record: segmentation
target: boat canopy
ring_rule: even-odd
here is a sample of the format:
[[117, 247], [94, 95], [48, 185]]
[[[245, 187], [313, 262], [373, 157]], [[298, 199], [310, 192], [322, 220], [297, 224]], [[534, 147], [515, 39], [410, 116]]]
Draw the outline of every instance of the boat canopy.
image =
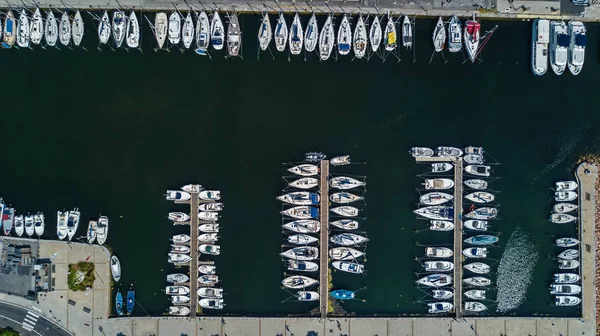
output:
[[343, 43], [339, 45], [340, 51], [349, 51], [350, 49], [350, 45], [346, 43]]
[[577, 34], [575, 38], [575, 45], [580, 46], [586, 46], [587, 44], [587, 36], [582, 34]]
[[558, 39], [557, 44], [561, 47], [569, 47], [570, 42], [569, 40], [569, 36], [566, 34], [558, 34]]

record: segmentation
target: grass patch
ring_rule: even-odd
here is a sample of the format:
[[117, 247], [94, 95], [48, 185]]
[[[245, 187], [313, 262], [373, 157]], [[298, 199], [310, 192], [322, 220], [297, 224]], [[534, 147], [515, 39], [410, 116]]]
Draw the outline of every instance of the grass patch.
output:
[[16, 331], [9, 327], [5, 328], [0, 328], [0, 336], [19, 336], [20, 334]]
[[69, 264], [68, 267], [69, 272], [68, 275], [68, 289], [75, 291], [84, 291], [88, 288], [92, 288], [93, 284], [95, 280], [95, 264], [88, 262], [80, 262], [76, 264]]

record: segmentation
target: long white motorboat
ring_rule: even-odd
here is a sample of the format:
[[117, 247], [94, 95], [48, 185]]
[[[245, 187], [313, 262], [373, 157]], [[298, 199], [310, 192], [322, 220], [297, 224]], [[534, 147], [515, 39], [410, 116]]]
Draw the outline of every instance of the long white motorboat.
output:
[[454, 14], [449, 21], [448, 30], [448, 50], [453, 53], [461, 51], [462, 47], [462, 25], [460, 19]]
[[424, 207], [414, 210], [413, 212], [418, 215], [429, 219], [438, 220], [453, 220], [454, 212], [453, 208], [449, 206], [428, 206]]
[[218, 245], [206, 244], [202, 244], [198, 246], [198, 252], [209, 255], [220, 255], [220, 246]]
[[578, 268], [580, 264], [579, 261], [575, 260], [570, 260], [560, 259], [556, 262], [558, 263], [558, 268], [561, 269], [565, 270], [570, 269], [574, 269]]
[[140, 25], [134, 10], [132, 10], [127, 21], [126, 30], [126, 43], [129, 48], [138, 48], [140, 40]]
[[75, 209], [69, 212], [67, 224], [67, 235], [70, 242], [77, 230], [79, 224], [80, 218], [80, 213], [76, 207]]
[[445, 29], [443, 20], [441, 16], [440, 16], [437, 21], [436, 26], [434, 30], [432, 38], [434, 47], [435, 52], [440, 52], [444, 49], [446, 40], [446, 31]]
[[420, 203], [427, 205], [440, 205], [448, 202], [453, 200], [454, 196], [450, 194], [441, 192], [430, 192], [423, 195], [419, 198]]
[[219, 216], [219, 214], [215, 212], [208, 212], [202, 211], [198, 213], [198, 218], [201, 220], [211, 221], [215, 221], [218, 220]]
[[268, 12], [264, 12], [262, 16], [260, 25], [259, 26], [258, 36], [259, 46], [262, 51], [266, 51], [272, 39], [272, 28], [271, 26]]
[[483, 304], [479, 302], [469, 301], [465, 302], [464, 303], [464, 310], [467, 312], [482, 312], [488, 309], [487, 308], [484, 304]]
[[547, 72], [548, 66], [548, 51], [550, 40], [550, 21], [545, 19], [536, 19], [533, 24], [532, 31], [532, 46], [531, 65], [533, 74], [537, 76], [543, 75]]
[[343, 191], [345, 192], [336, 192], [332, 194], [331, 194], [329, 198], [331, 202], [342, 204], [346, 204], [362, 200], [365, 198], [348, 192]]
[[213, 203], [203, 203], [198, 206], [198, 210], [200, 211], [207, 212], [218, 212], [223, 210], [224, 206], [224, 204], [220, 202], [215, 202]]
[[466, 297], [473, 300], [485, 300], [486, 298], [486, 291], [484, 290], [477, 289], [474, 289], [464, 292], [465, 297]]
[[454, 225], [451, 221], [437, 220], [431, 220], [430, 223], [430, 230], [437, 231], [450, 231], [454, 229]]
[[[354, 54], [357, 59], [361, 59], [365, 56], [368, 44], [367, 32], [365, 24], [361, 13], [360, 15], [354, 32], [353, 39], [353, 46]], [[333, 165], [334, 158], [330, 161]]]
[[294, 192], [282, 195], [276, 198], [281, 201], [289, 204], [298, 205], [314, 205], [319, 204], [320, 200], [320, 196], [316, 193], [312, 193], [304, 191], [300, 191], [298, 192]]
[[199, 234], [198, 238], [198, 242], [201, 243], [213, 243], [219, 240], [218, 239], [217, 233], [202, 233], [204, 234]]
[[331, 54], [335, 40], [335, 34], [333, 26], [332, 17], [333, 16], [329, 15], [320, 33], [319, 42], [319, 56], [322, 61], [328, 60]]
[[72, 36], [73, 42], [75, 46], [79, 46], [81, 43], [85, 32], [83, 19], [79, 10], [77, 10], [73, 19], [71, 31], [72, 32]]
[[303, 46], [303, 29], [299, 14], [296, 13], [290, 27], [289, 38], [289, 43], [290, 53], [293, 55], [298, 55], [301, 53]]
[[186, 222], [186, 221], [190, 220], [190, 216], [188, 214], [181, 212], [170, 212], [168, 215], [168, 219], [175, 222]]
[[341, 246], [353, 246], [361, 244], [369, 241], [369, 239], [365, 237], [356, 234], [350, 233], [343, 233], [335, 235], [334, 235], [330, 237], [330, 242]]
[[177, 244], [181, 244], [189, 242], [191, 239], [192, 238], [188, 235], [184, 234], [176, 234], [178, 235], [174, 235], [171, 240], [175, 243]]
[[198, 196], [201, 200], [208, 201], [217, 201], [221, 199], [220, 192], [219, 190], [202, 190], [198, 195]]
[[474, 63], [476, 59], [478, 53], [480, 38], [480, 23], [476, 19], [475, 14], [473, 14], [472, 20], [467, 20], [464, 29], [463, 37], [464, 37], [465, 46], [468, 55], [472, 63]]
[[318, 271], [319, 267], [317, 263], [309, 261], [301, 261], [290, 259], [291, 260], [286, 260], [285, 264], [288, 270], [294, 271], [307, 272], [314, 272]]
[[191, 13], [189, 11], [183, 23], [182, 30], [182, 39], [183, 45], [185, 49], [189, 49], [191, 46], [195, 38], [194, 29], [194, 24]]
[[451, 249], [443, 247], [426, 247], [425, 251], [425, 255], [426, 257], [435, 258], [450, 258], [453, 256], [453, 252]]
[[576, 191], [578, 187], [578, 185], [576, 181], [557, 181], [559, 182], [555, 182], [555, 191], [559, 192], [562, 191]]
[[465, 269], [477, 274], [486, 274], [490, 272], [490, 266], [484, 263], [480, 262], [475, 262], [464, 265]]
[[111, 26], [109, 16], [107, 11], [104, 11], [102, 16], [98, 24], [98, 31], [99, 43], [102, 44], [106, 44], [108, 41], [110, 37], [111, 33]]
[[168, 261], [169, 263], [178, 264], [183, 264], [188, 263], [190, 262], [192, 258], [188, 255], [175, 253], [168, 253]]
[[175, 190], [167, 190], [167, 192], [165, 196], [166, 200], [173, 201], [185, 201], [190, 200], [191, 196], [189, 193], [181, 191]]
[[210, 22], [207, 15], [205, 11], [202, 11], [198, 16], [196, 24], [196, 45], [195, 52], [200, 55], [207, 55], [207, 51], [210, 43]]
[[95, 240], [97, 236], [97, 231], [96, 233], [97, 227], [98, 222], [94, 220], [90, 220], [88, 224], [87, 234], [86, 236], [88, 244], [92, 244]]
[[59, 40], [62, 45], [67, 46], [69, 45], [72, 37], [71, 30], [71, 24], [70, 19], [66, 11], [62, 13], [60, 22], [59, 23]]
[[447, 274], [443, 274], [439, 273], [441, 274], [434, 274], [428, 275], [416, 281], [418, 284], [433, 287], [440, 287], [447, 286], [452, 284], [453, 277]]
[[448, 261], [425, 261], [423, 264], [424, 270], [427, 272], [448, 272], [454, 269], [454, 265], [452, 262]]
[[427, 303], [428, 311], [428, 313], [433, 314], [447, 313], [451, 311], [454, 307], [452, 303], [446, 302], [434, 302], [430, 303]]
[[555, 305], [558, 306], [575, 306], [580, 304], [582, 300], [578, 297], [574, 296], [566, 296], [560, 295], [562, 296], [556, 296], [555, 299]]
[[352, 32], [350, 23], [346, 15], [344, 14], [340, 25], [338, 29], [337, 39], [338, 51], [340, 55], [345, 55], [349, 54], [351, 48], [352, 42]]
[[412, 147], [409, 151], [410, 154], [415, 158], [417, 158], [430, 157], [434, 155], [434, 151], [430, 148], [424, 147]]
[[293, 218], [300, 219], [311, 219], [318, 218], [319, 214], [319, 209], [314, 207], [304, 206], [296, 206], [279, 212], [282, 214]]
[[487, 203], [491, 202], [495, 200], [495, 195], [492, 194], [487, 192], [481, 192], [483, 191], [479, 192], [474, 192], [466, 195], [463, 197], [468, 200], [475, 203]]
[[479, 287], [483, 287], [488, 286], [491, 284], [491, 280], [487, 278], [479, 276], [463, 279], [463, 282], [468, 285]]
[[299, 247], [294, 247], [279, 254], [282, 256], [291, 259], [295, 260], [304, 261], [308, 261], [315, 260], [319, 258], [319, 248], [312, 246], [303, 246]]
[[298, 220], [289, 222], [282, 225], [282, 227], [291, 231], [302, 233], [315, 233], [320, 231], [320, 222], [317, 220]]
[[393, 18], [388, 14], [386, 27], [384, 37], [384, 42], [385, 50], [388, 51], [392, 51], [396, 49], [397, 45], [397, 35], [396, 24]]
[[446, 158], [457, 158], [463, 155], [463, 151], [460, 148], [447, 146], [440, 146], [436, 148], [436, 152], [439, 157]]
[[483, 208], [478, 208], [473, 211], [468, 213], [464, 216], [465, 218], [481, 220], [487, 220], [492, 219], [497, 217], [498, 213], [498, 209], [490, 207], [481, 207]]
[[189, 287], [183, 286], [166, 286], [165, 289], [165, 294], [170, 295], [189, 295], [190, 291]]
[[580, 241], [578, 239], [567, 237], [562, 237], [564, 238], [559, 238], [555, 240], [555, 245], [559, 247], [571, 247], [579, 245]]
[[573, 222], [577, 220], [577, 217], [568, 214], [558, 213], [554, 213], [550, 215], [550, 220], [552, 223], [563, 224]]
[[198, 304], [204, 309], [221, 309], [225, 306], [224, 301], [223, 299], [199, 299]]
[[558, 255], [558, 258], [564, 260], [573, 260], [578, 258], [579, 256], [579, 250], [577, 249], [569, 249], [565, 250]]
[[407, 15], [404, 15], [404, 17], [402, 25], [402, 42], [404, 47], [408, 49], [412, 48], [413, 40], [412, 25]]
[[28, 48], [30, 45], [30, 21], [25, 10], [22, 10], [19, 16], [17, 23], [17, 39], [16, 41], [18, 46], [22, 48]]
[[45, 227], [45, 218], [43, 213], [39, 212], [34, 215], [34, 229], [35, 233], [39, 238], [43, 235]]
[[211, 20], [210, 33], [212, 47], [216, 50], [222, 50], [224, 45], [225, 32], [223, 23], [219, 15], [218, 11], [215, 11]]
[[29, 237], [33, 236], [34, 232], [34, 222], [33, 215], [26, 215], [24, 219], [24, 224], [25, 232]]
[[359, 210], [358, 208], [350, 206], [340, 206], [338, 207], [330, 208], [330, 211], [341, 216], [348, 217], [354, 217], [358, 216]]
[[289, 183], [289, 186], [292, 187], [300, 189], [311, 189], [317, 187], [319, 182], [318, 179], [311, 177], [304, 177], [297, 180], [293, 181]]
[[319, 293], [315, 291], [298, 291], [297, 293], [297, 297], [298, 301], [302, 302], [306, 302], [319, 300]]
[[360, 181], [351, 177], [341, 176], [337, 176], [339, 177], [334, 177], [330, 179], [330, 186], [337, 189], [346, 190], [352, 189], [358, 187], [365, 186], [366, 182]]
[[40, 44], [44, 33], [43, 20], [39, 7], [34, 10], [34, 13], [31, 18], [30, 35], [31, 43], [38, 45]]
[[115, 282], [119, 282], [121, 277], [121, 267], [119, 259], [114, 255], [112, 255], [110, 260], [111, 266], [111, 272], [113, 279]]
[[222, 298], [223, 296], [223, 289], [221, 288], [207, 287], [201, 287], [199, 288], [198, 289], [198, 295], [203, 298]]
[[304, 176], [314, 176], [318, 174], [319, 172], [319, 168], [317, 165], [311, 164], [302, 164], [286, 169], [290, 172], [297, 175]]
[[431, 166], [431, 172], [436, 173], [440, 173], [450, 171], [453, 167], [453, 165], [449, 163], [445, 162], [440, 162], [442, 163], [432, 163]]
[[188, 282], [189, 281], [189, 277], [187, 275], [180, 273], [175, 273], [173, 274], [168, 274], [167, 277], [167, 282], [175, 284], [179, 284]]
[[238, 18], [238, 16], [235, 12], [229, 16], [229, 20], [227, 28], [227, 52], [229, 57], [235, 56], [239, 56], [239, 53], [241, 49], [242, 41], [242, 33]]
[[14, 217], [14, 229], [16, 234], [20, 237], [23, 235], [24, 231], [24, 219], [23, 215], [19, 215]]
[[557, 273], [553, 275], [554, 281], [556, 283], [568, 284], [577, 282], [580, 280], [580, 276], [578, 274], [570, 273]]
[[575, 200], [578, 196], [576, 192], [572, 191], [557, 191], [559, 192], [555, 192], [555, 196], [554, 198], [556, 202], [569, 202]]
[[463, 255], [468, 258], [486, 258], [487, 256], [487, 248], [483, 247], [471, 247], [463, 250]]
[[319, 33], [318, 24], [314, 12], [309, 20], [305, 34], [305, 50], [308, 52], [313, 52], [317, 45], [319, 38]]
[[171, 302], [174, 305], [182, 305], [187, 303], [190, 301], [190, 297], [189, 296], [181, 295], [173, 295], [175, 296], [170, 296]]
[[6, 49], [12, 48], [16, 40], [16, 34], [17, 30], [16, 28], [17, 24], [13, 12], [9, 9], [5, 18], [2, 37], [2, 47]]
[[190, 313], [190, 309], [189, 307], [181, 306], [170, 306], [168, 312], [169, 315], [176, 316], [188, 316]]
[[359, 225], [358, 221], [349, 219], [340, 219], [342, 220], [338, 220], [328, 223], [333, 226], [334, 226], [343, 230], [354, 230], [358, 229]]
[[466, 228], [471, 230], [478, 231], [487, 231], [488, 227], [488, 223], [487, 221], [479, 220], [465, 220], [463, 224]]
[[109, 225], [109, 221], [107, 216], [100, 216], [98, 222], [96, 230], [96, 240], [100, 245], [104, 244], [107, 238]]
[[174, 11], [169, 15], [168, 26], [168, 35], [169, 43], [173, 45], [178, 45], [181, 40], [181, 17], [178, 12]]
[[452, 179], [444, 178], [441, 178], [437, 179], [425, 179], [423, 184], [426, 190], [441, 190], [450, 189], [454, 187], [454, 182]]
[[287, 288], [294, 289], [301, 289], [316, 285], [318, 284], [318, 281], [314, 279], [304, 276], [299, 275], [296, 275], [285, 278], [282, 282], [282, 285]]
[[276, 25], [274, 36], [276, 48], [280, 53], [285, 50], [287, 40], [288, 36], [288, 29], [283, 12], [280, 12]]
[[126, 19], [125, 14], [122, 10], [118, 10], [113, 12], [112, 21], [112, 31], [114, 44], [116, 48], [120, 48], [125, 38], [126, 32]]
[[[170, 253], [176, 253], [185, 254], [189, 254], [190, 252], [190, 248], [189, 246], [181, 245], [171, 244], [171, 249]], [[207, 265], [203, 265], [201, 266], [205, 266]]]
[[349, 247], [334, 247], [329, 250], [329, 257], [333, 260], [354, 260], [363, 256], [364, 256], [364, 252], [362, 252], [353, 248]]
[[437, 290], [432, 290], [432, 297], [435, 299], [442, 300], [446, 300], [451, 299], [454, 295], [453, 291], [445, 290], [435, 289]]
[[553, 70], [556, 75], [562, 75], [567, 67], [568, 58], [568, 54], [570, 43], [567, 26], [564, 21], [551, 21], [550, 24], [551, 33], [550, 48], [550, 64]]
[[578, 75], [581, 71], [584, 64], [585, 50], [587, 43], [586, 29], [583, 23], [578, 21], [570, 21], [568, 24], [568, 30], [570, 37], [569, 54], [568, 63], [568, 67], [570, 71], [573, 75]]
[[467, 165], [464, 169], [466, 173], [477, 176], [488, 177], [490, 176], [490, 172], [491, 168], [490, 166], [482, 165]]
[[551, 284], [550, 289], [550, 294], [555, 295], [575, 295], [580, 293], [581, 291], [581, 286], [577, 285], [569, 284]]
[[373, 52], [377, 52], [382, 40], [382, 31], [381, 24], [379, 16], [375, 16], [375, 17], [371, 25], [369, 33], [369, 39], [371, 44], [371, 48]]
[[346, 261], [335, 261], [331, 263], [334, 268], [344, 272], [355, 274], [362, 274], [364, 271], [364, 265], [357, 263], [350, 262]]
[[484, 190], [487, 189], [488, 185], [488, 182], [484, 180], [478, 179], [471, 179], [464, 181], [464, 183], [467, 187], [474, 189], [480, 190]]
[[154, 31], [155, 37], [157, 41], [158, 49], [162, 49], [167, 38], [168, 34], [168, 30], [169, 22], [166, 13], [160, 12], [155, 15], [154, 27]]

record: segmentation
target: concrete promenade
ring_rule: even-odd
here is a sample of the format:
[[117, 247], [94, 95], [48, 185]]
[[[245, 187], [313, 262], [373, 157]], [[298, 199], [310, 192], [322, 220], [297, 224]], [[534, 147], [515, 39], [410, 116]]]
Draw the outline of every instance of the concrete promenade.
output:
[[462, 229], [463, 199], [463, 158], [457, 158], [454, 163], [454, 226], [454, 307], [456, 319], [460, 319], [463, 315], [462, 298], [462, 241], [463, 233]]
[[321, 227], [320, 236], [320, 274], [319, 283], [320, 287], [319, 291], [320, 295], [320, 314], [322, 318], [326, 318], [328, 311], [329, 287], [328, 282], [329, 242], [329, 199], [328, 194], [329, 190], [329, 186], [328, 182], [329, 178], [329, 160], [322, 160], [320, 164], [320, 201], [320, 223]]

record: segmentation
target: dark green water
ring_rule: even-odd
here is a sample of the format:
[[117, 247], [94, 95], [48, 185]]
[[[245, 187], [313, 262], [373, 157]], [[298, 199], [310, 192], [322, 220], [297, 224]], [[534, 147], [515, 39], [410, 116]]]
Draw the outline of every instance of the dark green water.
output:
[[[187, 230], [172, 227], [165, 214], [180, 208], [164, 200], [164, 190], [195, 182], [222, 190], [226, 209], [220, 219], [222, 255], [215, 258], [226, 294], [226, 314], [257, 315], [304, 314], [315, 305], [280, 302], [288, 296], [280, 287], [283, 269], [279, 254], [283, 236], [279, 227], [281, 206], [275, 199], [284, 187], [282, 163], [301, 159], [305, 151], [320, 150], [332, 156], [349, 153], [355, 161], [366, 161], [368, 165], [348, 167], [353, 173], [368, 176], [365, 230], [369, 235], [367, 275], [359, 278], [334, 272], [334, 286], [355, 289], [367, 286], [358, 295], [367, 302], [354, 301], [344, 307], [360, 315], [424, 313], [425, 305], [413, 302], [423, 295], [413, 286], [419, 266], [414, 258], [424, 253], [419, 244], [451, 242], [451, 236], [440, 233], [414, 233], [427, 225], [413, 216], [420, 179], [416, 176], [427, 169], [414, 163], [407, 151], [411, 146], [481, 145], [503, 164], [495, 168], [493, 188], [502, 191], [498, 196], [501, 220], [492, 224], [501, 233], [501, 248], [492, 249], [491, 257], [499, 259], [510, 234], [519, 226], [529, 237], [539, 254], [525, 302], [509, 314], [574, 314], [578, 311], [553, 308], [547, 290], [553, 270], [553, 235], [575, 233], [573, 226], [559, 226], [548, 223], [553, 181], [572, 177], [572, 163], [580, 153], [599, 150], [600, 138], [594, 127], [600, 121], [594, 102], [600, 72], [597, 45], [599, 27], [588, 25], [589, 42], [586, 65], [579, 76], [547, 74], [540, 79], [529, 74], [530, 22], [482, 22], [485, 30], [498, 23], [500, 28], [482, 54], [484, 64], [462, 64], [462, 55], [448, 55], [445, 65], [438, 55], [430, 65], [432, 20], [417, 21], [416, 63], [412, 64], [412, 55], [402, 50], [402, 62], [350, 62], [350, 58], [320, 64], [313, 55], [307, 62], [279, 54], [274, 61], [264, 53], [257, 62], [255, 38], [257, 19], [248, 16], [243, 19], [245, 60], [222, 60], [222, 54], [215, 54], [212, 61], [189, 52], [122, 51], [95, 51], [96, 36], [89, 24], [85, 36], [89, 50], [64, 51], [20, 50], [3, 51], [3, 132], [2, 197], [21, 211], [44, 211], [48, 219], [47, 238], [55, 238], [55, 210], [80, 207], [84, 223], [101, 212], [112, 219], [108, 243], [120, 258], [123, 268], [121, 290], [134, 281], [139, 305], [151, 314], [161, 314], [169, 304], [162, 291], [166, 274], [174, 270], [166, 261], [170, 236]], [[145, 24], [144, 46], [155, 45]], [[135, 314], [145, 314], [138, 306]]]

